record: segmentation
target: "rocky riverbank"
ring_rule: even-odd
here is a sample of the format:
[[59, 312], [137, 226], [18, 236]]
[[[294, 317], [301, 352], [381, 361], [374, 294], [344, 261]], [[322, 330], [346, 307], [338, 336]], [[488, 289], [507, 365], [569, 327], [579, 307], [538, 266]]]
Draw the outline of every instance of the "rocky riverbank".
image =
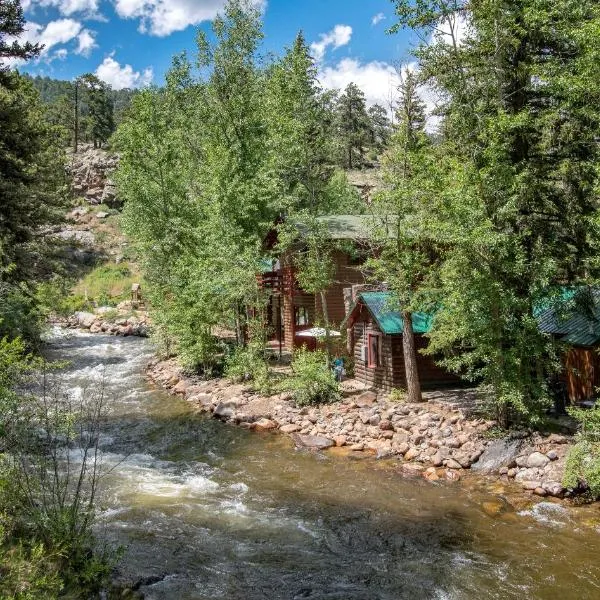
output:
[[149, 320], [146, 311], [132, 310], [131, 303], [127, 302], [122, 308], [102, 307], [95, 309], [94, 313], [90, 312], [80, 311], [64, 319], [57, 320], [55, 324], [67, 328], [88, 330], [92, 333], [105, 333], [110, 335], [148, 337]]
[[175, 362], [154, 360], [148, 367], [148, 377], [154, 383], [191, 402], [201, 411], [210, 413], [216, 418], [254, 431], [272, 431], [290, 436], [298, 447], [324, 450], [335, 447], [344, 447], [350, 452], [373, 454], [381, 458], [399, 458], [402, 471], [434, 481], [442, 479], [457, 480], [468, 470], [518, 483], [525, 490], [538, 496], [566, 497], [570, 492], [561, 485], [567, 452], [572, 442], [572, 436], [553, 433], [548, 435], [525, 431], [514, 433], [509, 438], [498, 438], [495, 434], [495, 422], [473, 417], [457, 403], [447, 400], [439, 393], [425, 403], [413, 404], [391, 401], [387, 395], [369, 391], [349, 395], [338, 403], [316, 407], [297, 408], [286, 393], [266, 397], [257, 394], [247, 385], [233, 383], [224, 379], [203, 380], [185, 375]]

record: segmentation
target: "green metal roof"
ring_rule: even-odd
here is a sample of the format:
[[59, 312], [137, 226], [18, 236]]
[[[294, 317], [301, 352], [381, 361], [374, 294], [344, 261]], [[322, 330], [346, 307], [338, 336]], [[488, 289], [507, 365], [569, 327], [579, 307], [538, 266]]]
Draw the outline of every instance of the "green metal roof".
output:
[[580, 346], [594, 346], [600, 342], [600, 288], [582, 288], [581, 290], [565, 292], [562, 298], [549, 308], [536, 315], [541, 331], [556, 336], [562, 341], [571, 345]]
[[[373, 317], [382, 332], [389, 335], [400, 334], [403, 332], [403, 322], [401, 313], [394, 307], [398, 305], [395, 296], [390, 292], [363, 292], [358, 295], [357, 304], [361, 302], [365, 305]], [[414, 312], [412, 316], [413, 331], [418, 334], [428, 333], [431, 329], [432, 321], [432, 316], [424, 313]]]
[[[565, 343], [576, 346], [594, 346], [600, 344], [600, 288], [565, 288], [558, 298], [544, 302], [535, 312], [541, 331], [555, 336]], [[362, 292], [358, 294], [356, 303], [350, 311], [346, 321], [361, 302], [367, 308], [382, 332], [391, 335], [403, 333], [403, 323], [401, 314], [397, 307], [397, 300], [392, 292]], [[416, 312], [412, 314], [413, 331], [419, 334], [428, 333], [432, 329], [433, 315]]]

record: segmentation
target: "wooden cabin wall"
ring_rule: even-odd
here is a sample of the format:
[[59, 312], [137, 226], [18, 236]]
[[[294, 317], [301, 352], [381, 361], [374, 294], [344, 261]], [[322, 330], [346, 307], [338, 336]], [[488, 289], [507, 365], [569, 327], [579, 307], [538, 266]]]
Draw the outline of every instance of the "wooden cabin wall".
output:
[[573, 347], [565, 353], [563, 357], [564, 371], [564, 378], [566, 383], [569, 400], [574, 403], [592, 398], [597, 395], [596, 389], [600, 386], [600, 356], [597, 348]]
[[[283, 320], [284, 345], [286, 349], [293, 350], [296, 332], [304, 328], [295, 326], [295, 308], [302, 307], [307, 308], [310, 326], [314, 326], [318, 322], [323, 324], [322, 307], [320, 295], [308, 294], [298, 289], [292, 264], [290, 253], [281, 257], [284, 286], [283, 311], [284, 315]], [[335, 251], [332, 257], [336, 266], [335, 283], [326, 292], [327, 305], [330, 323], [333, 328], [339, 327], [346, 315], [343, 290], [353, 284], [364, 283], [364, 278], [358, 268], [349, 264], [350, 258], [345, 252]]]
[[[382, 335], [375, 322], [364, 308], [364, 313], [354, 326], [352, 334], [353, 355], [355, 363], [355, 378], [373, 387], [387, 391], [393, 388], [406, 388], [406, 381], [402, 341], [402, 335]], [[417, 358], [417, 365], [422, 389], [441, 387], [449, 385], [459, 385], [461, 381], [459, 377], [436, 365], [432, 358], [418, 353]], [[381, 335], [381, 366], [376, 368], [369, 368], [367, 362], [361, 359], [361, 347], [366, 345], [369, 333]], [[417, 350], [425, 348], [427, 344], [427, 340], [424, 336], [416, 334], [415, 341]]]
[[381, 336], [381, 366], [376, 368], [369, 368], [366, 361], [361, 359], [361, 348], [366, 345], [369, 333], [380, 334], [379, 329], [371, 322], [365, 320], [355, 323], [353, 331], [354, 378], [378, 389], [390, 390], [395, 387], [403, 387], [402, 383], [397, 383], [397, 379], [404, 375], [403, 356], [392, 356], [391, 336]]
[[[415, 344], [417, 352], [417, 363], [419, 376], [422, 388], [424, 389], [447, 385], [459, 385], [462, 380], [456, 375], [437, 365], [431, 356], [424, 355], [419, 351], [426, 348], [428, 343], [427, 338], [422, 335], [415, 334]], [[405, 386], [405, 379], [402, 334], [395, 336], [391, 336], [392, 342], [392, 353], [396, 356], [400, 356], [402, 364], [402, 378]]]
[[[346, 309], [344, 301], [344, 288], [347, 288], [354, 284], [366, 283], [358, 266], [351, 265], [349, 255], [341, 251], [337, 250], [333, 252], [332, 257], [336, 267], [335, 282], [326, 292], [326, 297], [329, 320], [333, 328], [339, 327], [346, 315]], [[317, 295], [314, 299], [314, 303], [317, 319], [322, 321], [322, 306], [320, 297]]]

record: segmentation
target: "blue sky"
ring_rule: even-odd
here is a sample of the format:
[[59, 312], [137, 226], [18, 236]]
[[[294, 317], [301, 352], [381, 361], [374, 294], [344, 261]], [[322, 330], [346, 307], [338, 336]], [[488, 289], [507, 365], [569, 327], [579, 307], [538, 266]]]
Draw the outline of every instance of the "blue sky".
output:
[[[150, 83], [161, 84], [173, 55], [187, 49], [193, 52], [195, 27], [210, 29], [210, 21], [222, 7], [226, 0], [22, 0], [28, 25], [24, 38], [43, 42], [46, 46], [42, 57], [25, 65], [19, 65], [21, 70], [68, 80], [84, 72], [94, 72], [116, 88], [139, 87]], [[390, 0], [255, 0], [264, 3], [264, 52], [278, 54], [291, 44], [298, 30], [302, 29], [319, 62], [320, 78], [324, 86], [341, 88], [353, 80], [362, 88], [370, 102], [386, 103], [396, 84], [394, 65], [410, 61], [409, 51], [415, 41], [408, 32], [389, 36], [384, 31], [394, 22], [393, 5]]]

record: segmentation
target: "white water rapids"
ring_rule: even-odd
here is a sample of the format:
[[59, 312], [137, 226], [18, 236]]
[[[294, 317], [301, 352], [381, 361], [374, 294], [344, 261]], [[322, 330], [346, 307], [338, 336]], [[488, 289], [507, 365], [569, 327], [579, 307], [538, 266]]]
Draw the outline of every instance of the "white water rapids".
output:
[[102, 473], [97, 530], [100, 537], [126, 548], [115, 579], [140, 585], [146, 599], [240, 599], [384, 600], [411, 599], [591, 599], [600, 598], [600, 534], [592, 519], [600, 519], [598, 507], [577, 514], [559, 505], [547, 502], [492, 518], [480, 509], [483, 502], [499, 498], [482, 484], [475, 489], [402, 478], [394, 468], [369, 460], [354, 460], [295, 451], [283, 436], [250, 433], [195, 414], [189, 404], [148, 386], [143, 371], [153, 352], [147, 340], [57, 331], [50, 336], [50, 355], [72, 361], [64, 374], [73, 393], [105, 382], [108, 398], [100, 455]]

